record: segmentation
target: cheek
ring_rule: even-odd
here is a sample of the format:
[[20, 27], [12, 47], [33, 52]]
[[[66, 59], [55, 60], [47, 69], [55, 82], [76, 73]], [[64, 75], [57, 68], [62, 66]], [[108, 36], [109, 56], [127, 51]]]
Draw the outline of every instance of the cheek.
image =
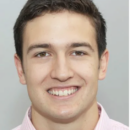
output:
[[50, 71], [50, 65], [48, 64], [31, 64], [27, 66], [26, 75], [27, 85], [31, 87], [35, 86], [36, 87], [40, 86], [40, 84], [42, 84], [48, 75]]
[[96, 63], [92, 61], [86, 61], [78, 64], [74, 64], [73, 67], [74, 70], [76, 74], [77, 74], [83, 79], [87, 82], [91, 80], [95, 80], [95, 77], [97, 80], [98, 76], [98, 70], [97, 63]]
[[40, 102], [41, 104], [45, 103], [40, 100], [41, 98], [44, 99], [45, 99], [46, 92], [44, 91], [46, 87], [45, 85], [46, 85], [45, 81], [49, 73], [51, 65], [50, 67], [49, 63], [48, 65], [44, 64], [37, 64], [39, 63], [35, 64], [31, 63], [27, 65], [29, 66], [26, 66], [26, 76], [27, 86], [28, 92], [30, 99], [33, 103], [35, 103], [38, 105], [36, 106], [40, 105], [36, 103], [38, 103]]
[[96, 96], [97, 92], [98, 82], [98, 68], [96, 64], [92, 63], [89, 63], [81, 65], [79, 69], [78, 68], [77, 66], [77, 71], [79, 72], [77, 72], [82, 80], [83, 80], [84, 84], [83, 85], [83, 93], [85, 93], [81, 95], [81, 98], [83, 102], [92, 102], [92, 100], [94, 100]]
[[82, 96], [82, 100], [86, 100], [86, 97], [91, 97], [95, 96], [96, 92], [97, 92], [98, 80], [98, 64], [93, 61], [89, 62], [91, 61], [87, 62], [85, 62], [81, 64], [76, 65], [78, 66], [75, 65], [75, 69], [74, 67], [76, 74], [80, 77], [80, 81], [82, 78], [84, 89], [84, 94]]

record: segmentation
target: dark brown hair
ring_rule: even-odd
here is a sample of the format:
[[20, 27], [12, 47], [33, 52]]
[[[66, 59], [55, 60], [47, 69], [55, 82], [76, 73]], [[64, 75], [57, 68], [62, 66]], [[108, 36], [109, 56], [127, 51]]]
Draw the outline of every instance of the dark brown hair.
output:
[[27, 22], [39, 16], [44, 12], [45, 13], [50, 12], [48, 13], [59, 12], [65, 10], [66, 10], [82, 14], [91, 18], [91, 20], [94, 24], [95, 29], [96, 33], [96, 39], [98, 48], [99, 58], [100, 58], [102, 53], [103, 53], [106, 48], [106, 23], [103, 17], [95, 5], [92, 0], [28, 0], [27, 2], [21, 11], [19, 17], [18, 17], [14, 26], [14, 36], [16, 52], [19, 57], [21, 60], [22, 63], [23, 59], [22, 55], [23, 51], [23, 38], [24, 28]]

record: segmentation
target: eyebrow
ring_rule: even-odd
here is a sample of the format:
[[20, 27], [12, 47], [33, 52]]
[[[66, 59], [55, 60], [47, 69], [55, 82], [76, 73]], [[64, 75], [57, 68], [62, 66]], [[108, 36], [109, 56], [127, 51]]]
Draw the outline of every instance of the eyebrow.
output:
[[[94, 52], [94, 50], [90, 44], [86, 42], [80, 42], [82, 43], [77, 42], [79, 43], [73, 43], [67, 46], [67, 48], [71, 48], [82, 47], [86, 47], [90, 49], [90, 50]], [[38, 48], [48, 48], [46, 49], [51, 48], [52, 48], [52, 45], [48, 43], [41, 43], [43, 44], [38, 44], [30, 46], [27, 51], [27, 54], [31, 51]]]
[[86, 42], [81, 42], [83, 43], [74, 43], [70, 45], [70, 48], [81, 47], [86, 47], [90, 49], [90, 50], [94, 52], [94, 50], [90, 44]]
[[31, 51], [38, 48], [51, 48], [51, 45], [46, 43], [42, 43], [44, 44], [38, 44], [30, 46], [27, 51], [27, 54]]

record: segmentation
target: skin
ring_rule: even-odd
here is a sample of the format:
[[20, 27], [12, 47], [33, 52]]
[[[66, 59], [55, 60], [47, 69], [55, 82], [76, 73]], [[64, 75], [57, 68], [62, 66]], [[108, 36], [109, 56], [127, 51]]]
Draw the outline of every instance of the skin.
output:
[[[26, 84], [29, 96], [32, 103], [32, 122], [34, 126], [37, 130], [87, 130], [94, 130], [99, 118], [97, 103], [96, 97], [98, 88], [98, 80], [101, 80], [105, 78], [107, 67], [109, 55], [108, 50], [104, 51], [100, 59], [98, 57], [98, 52], [96, 40], [96, 35], [94, 27], [91, 23], [89, 18], [83, 15], [72, 12], [64, 11], [57, 13], [47, 13], [28, 22], [26, 26], [24, 31], [23, 44], [23, 69], [21, 62], [19, 58], [16, 53], [14, 56], [15, 63], [21, 84]], [[69, 85], [76, 85], [81, 87], [79, 91], [72, 98], [61, 100], [53, 98], [47, 93], [47, 89], [56, 86], [66, 86]], [[41, 44], [45, 44], [46, 42], [52, 46], [49, 48], [38, 47], [29, 49], [32, 46]], [[71, 47], [69, 46], [73, 43], [86, 43], [90, 46]], [[78, 53], [75, 51], [81, 51], [85, 53]], [[47, 53], [38, 54], [44, 51]]]

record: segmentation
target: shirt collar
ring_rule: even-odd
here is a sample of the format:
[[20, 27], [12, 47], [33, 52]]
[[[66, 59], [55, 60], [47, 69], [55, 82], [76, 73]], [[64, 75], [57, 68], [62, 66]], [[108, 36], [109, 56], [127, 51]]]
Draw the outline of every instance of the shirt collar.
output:
[[33, 125], [31, 121], [31, 107], [29, 107], [26, 113], [25, 117], [21, 126], [20, 130], [36, 130]]
[[100, 117], [97, 124], [95, 128], [95, 130], [111, 130], [112, 128], [111, 121], [106, 112], [102, 105], [99, 103], [97, 103]]
[[[97, 103], [98, 107], [98, 109], [100, 117], [96, 126], [94, 130], [110, 130], [112, 128], [111, 123], [111, 121], [104, 109], [102, 105], [99, 103]], [[21, 129], [19, 130], [36, 130], [33, 125], [31, 121], [31, 107], [29, 107], [26, 113], [25, 117], [21, 126]]]

